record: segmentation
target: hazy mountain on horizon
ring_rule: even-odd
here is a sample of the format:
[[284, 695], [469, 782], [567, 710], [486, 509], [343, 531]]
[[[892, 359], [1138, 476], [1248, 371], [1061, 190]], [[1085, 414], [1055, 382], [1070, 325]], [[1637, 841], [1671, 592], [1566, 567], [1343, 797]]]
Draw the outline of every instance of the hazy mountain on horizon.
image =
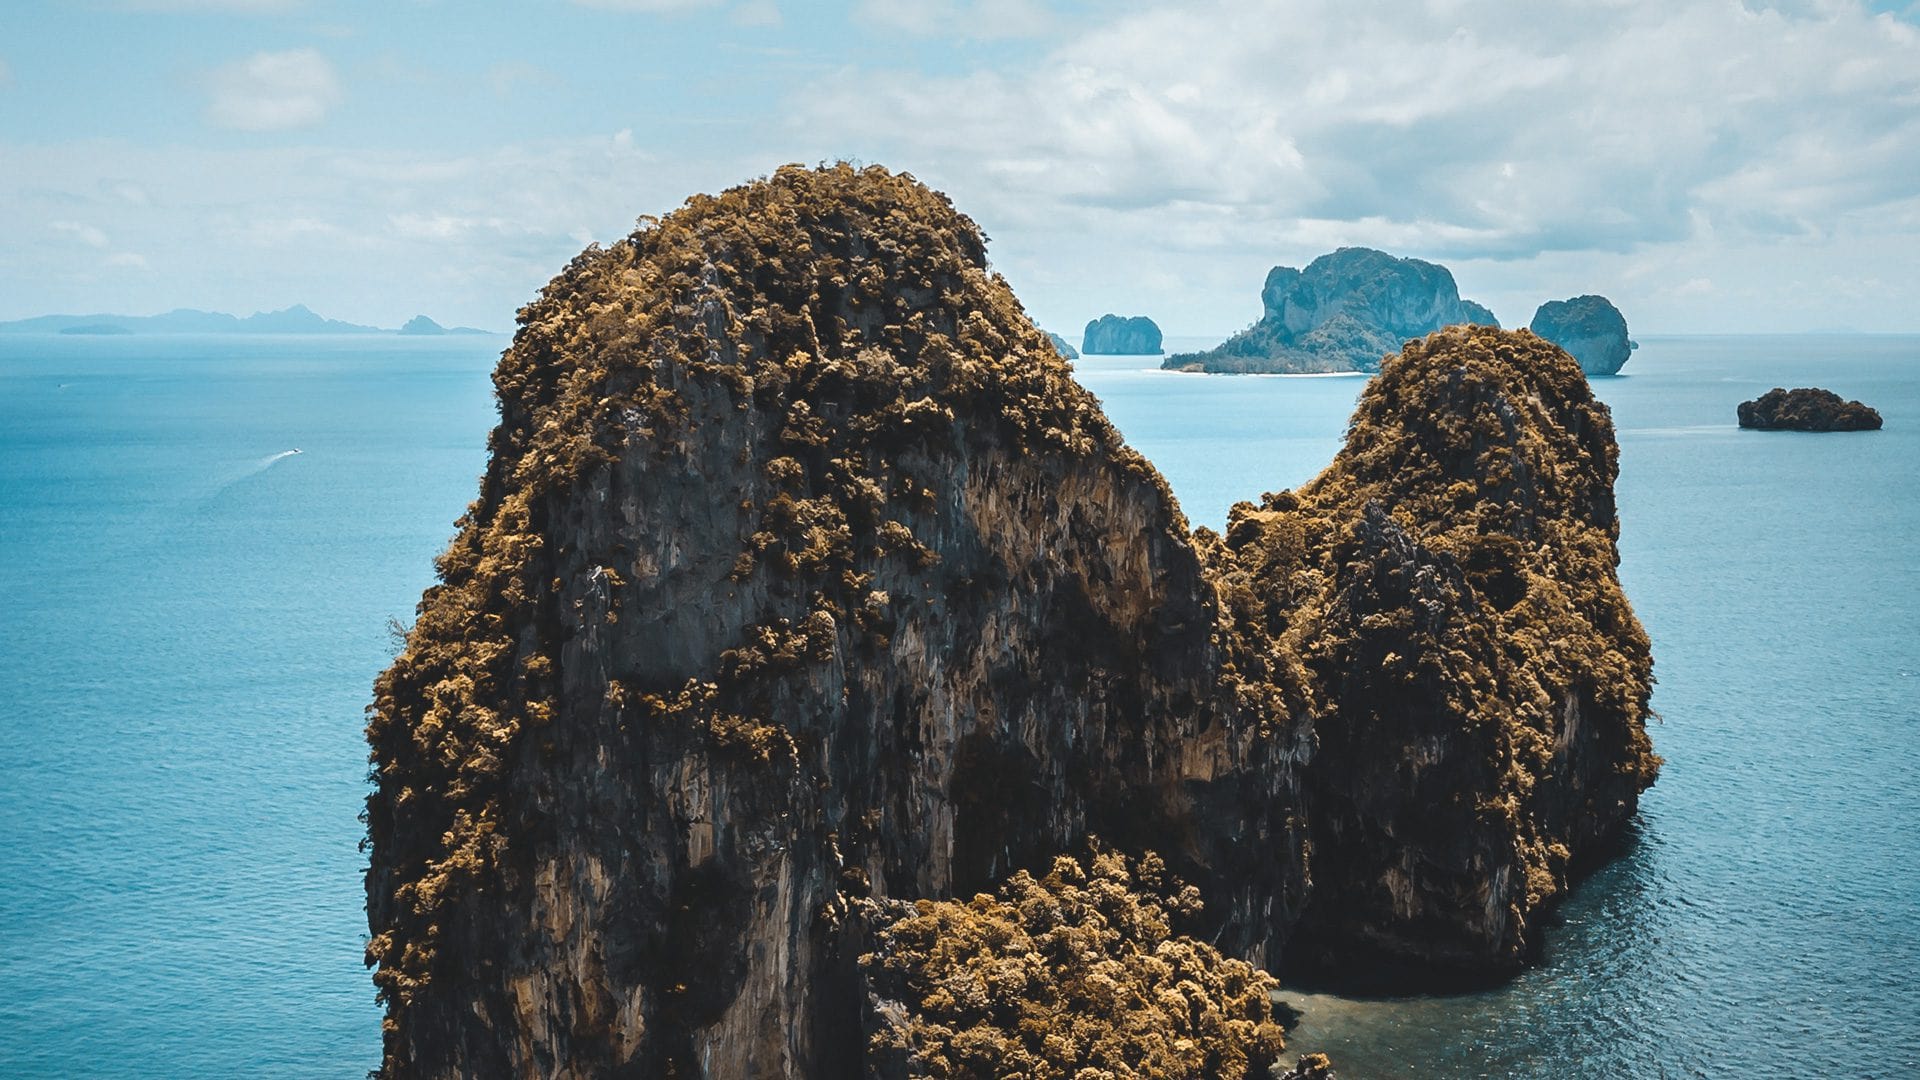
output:
[[421, 314], [398, 331], [322, 317], [301, 303], [278, 311], [258, 312], [243, 318], [225, 313], [182, 308], [149, 317], [112, 314], [50, 315], [0, 323], [0, 333], [51, 333], [83, 335], [212, 333], [265, 334], [486, 334], [492, 332], [468, 327], [446, 328]]

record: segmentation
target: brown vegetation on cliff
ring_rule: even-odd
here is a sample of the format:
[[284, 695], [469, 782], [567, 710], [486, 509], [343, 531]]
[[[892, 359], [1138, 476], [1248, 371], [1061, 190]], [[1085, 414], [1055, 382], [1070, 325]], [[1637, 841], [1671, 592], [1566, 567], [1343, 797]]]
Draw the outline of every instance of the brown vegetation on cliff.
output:
[[1264, 1076], [1284, 1043], [1271, 1014], [1272, 977], [1203, 943], [1171, 932], [1175, 921], [1193, 922], [1201, 907], [1198, 889], [1178, 883], [1152, 853], [1133, 863], [1116, 852], [1097, 850], [1086, 863], [1061, 855], [1042, 878], [1021, 870], [995, 895], [979, 894], [970, 899], [875, 905], [877, 950], [863, 957], [874, 1019], [871, 1067], [875, 1075], [960, 1080], [1021, 1076], [1034, 1080], [1236, 1080]]

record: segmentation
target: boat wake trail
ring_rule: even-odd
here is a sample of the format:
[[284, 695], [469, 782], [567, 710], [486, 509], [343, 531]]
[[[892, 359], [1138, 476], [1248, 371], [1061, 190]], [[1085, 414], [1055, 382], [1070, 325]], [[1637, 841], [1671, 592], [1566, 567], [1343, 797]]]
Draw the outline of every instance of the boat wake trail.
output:
[[254, 461], [243, 469], [221, 481], [207, 497], [206, 501], [211, 502], [235, 487], [263, 473], [282, 460], [302, 453], [301, 449], [295, 448], [264, 456]]

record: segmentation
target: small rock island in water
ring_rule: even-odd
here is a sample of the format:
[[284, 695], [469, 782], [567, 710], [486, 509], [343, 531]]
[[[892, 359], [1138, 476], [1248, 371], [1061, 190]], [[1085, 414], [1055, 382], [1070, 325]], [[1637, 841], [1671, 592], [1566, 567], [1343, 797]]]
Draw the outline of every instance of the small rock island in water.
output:
[[1538, 308], [1529, 326], [1530, 331], [1572, 354], [1587, 375], [1616, 375], [1638, 344], [1629, 339], [1625, 318], [1610, 301], [1599, 295], [1583, 295], [1562, 301], [1549, 301]]
[[1370, 248], [1348, 247], [1314, 259], [1304, 271], [1280, 265], [1270, 270], [1261, 293], [1264, 314], [1258, 322], [1212, 350], [1172, 355], [1161, 365], [1167, 369], [1224, 373], [1311, 373], [1377, 371], [1383, 357], [1398, 351], [1404, 343], [1449, 325], [1470, 324], [1499, 327], [1491, 310], [1460, 298], [1454, 278], [1445, 267], [1414, 259], [1400, 258]]
[[1106, 314], [1088, 323], [1083, 335], [1082, 351], [1090, 355], [1157, 355], [1163, 353], [1161, 329], [1150, 318], [1143, 316], [1128, 317]]
[[1342, 450], [1305, 486], [1235, 505], [1223, 532], [1190, 528], [1163, 478], [1129, 446], [988, 263], [977, 225], [908, 175], [799, 165], [685, 207], [576, 258], [526, 306], [493, 378], [501, 413], [487, 470], [371, 708], [367, 957], [385, 1007], [383, 1077], [517, 1076], [1261, 1078], [1326, 1074], [1320, 1058], [1284, 1070], [1269, 973], [1308, 963], [1335, 975], [1406, 966], [1477, 975], [1511, 973], [1526, 963], [1575, 867], [1610, 850], [1660, 766], [1645, 733], [1653, 659], [1617, 577], [1616, 447], [1610, 415], [1569, 355], [1530, 334], [1456, 325], [1405, 345], [1363, 389]]
[[1078, 359], [1081, 354], [1063, 336], [1057, 333], [1049, 333], [1048, 336], [1062, 356], [1069, 360]]
[[1741, 403], [1737, 410], [1739, 427], [1760, 430], [1790, 430], [1812, 432], [1879, 430], [1883, 425], [1882, 417], [1876, 410], [1859, 401], [1848, 401], [1829, 390], [1817, 388], [1775, 388], [1757, 399]]

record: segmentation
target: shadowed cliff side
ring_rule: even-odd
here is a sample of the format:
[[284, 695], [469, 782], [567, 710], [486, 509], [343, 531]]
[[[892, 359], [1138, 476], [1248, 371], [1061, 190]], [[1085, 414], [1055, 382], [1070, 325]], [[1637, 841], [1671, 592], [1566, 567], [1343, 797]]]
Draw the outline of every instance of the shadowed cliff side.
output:
[[1538, 914], [1565, 890], [1574, 861], [1597, 854], [1624, 825], [1659, 767], [1643, 729], [1652, 679], [1648, 641], [1620, 590], [1613, 486], [1618, 458], [1609, 415], [1570, 356], [1529, 333], [1461, 326], [1439, 331], [1389, 359], [1362, 395], [1344, 447], [1327, 470], [1303, 488], [1234, 507], [1223, 539], [1201, 536], [1236, 622], [1235, 650], [1296, 658], [1305, 668], [1319, 745], [1308, 775], [1312, 894], [1291, 955], [1329, 960], [1349, 973], [1380, 963], [1481, 974], [1514, 968], [1538, 939]]
[[1216, 599], [1164, 481], [1121, 440], [986, 262], [979, 229], [911, 177], [846, 168], [794, 168], [686, 207], [572, 263], [528, 308], [495, 377], [501, 411], [489, 469], [396, 663], [379, 681], [370, 732], [377, 789], [368, 802], [370, 957], [387, 1011], [385, 1072], [391, 1075], [854, 1075], [861, 1067], [859, 920], [842, 919], [850, 899], [963, 895], [1050, 860], [1092, 830], [1131, 851], [1153, 846], [1203, 892], [1220, 947], [1258, 962], [1295, 915], [1304, 878], [1295, 784], [1306, 732], [1221, 696]]

